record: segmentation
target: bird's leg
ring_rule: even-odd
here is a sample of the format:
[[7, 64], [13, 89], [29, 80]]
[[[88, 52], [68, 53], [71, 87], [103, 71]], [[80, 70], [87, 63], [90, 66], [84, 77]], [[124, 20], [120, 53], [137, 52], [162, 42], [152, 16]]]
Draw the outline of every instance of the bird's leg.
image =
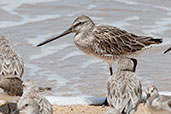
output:
[[107, 97], [104, 102], [103, 101], [102, 106], [109, 106], [107, 99]]
[[10, 105], [8, 101], [7, 100], [7, 105], [9, 114], [11, 113]]
[[[107, 97], [104, 102], [103, 101], [102, 105], [107, 106], [109, 106], [107, 99]], [[111, 64], [109, 68], [110, 72], [110, 75], [114, 74], [113, 73], [112, 67]]]
[[[109, 68], [110, 74], [111, 76], [113, 74], [112, 65], [113, 64], [109, 64]], [[107, 106], [109, 106], [107, 99], [107, 97], [104, 102], [103, 101], [102, 105]]]
[[132, 71], [133, 72], [135, 72], [136, 71], [137, 61], [135, 58], [131, 58], [132, 62], [133, 60], [134, 65]]
[[110, 73], [111, 76], [113, 73], [112, 66], [109, 67]]

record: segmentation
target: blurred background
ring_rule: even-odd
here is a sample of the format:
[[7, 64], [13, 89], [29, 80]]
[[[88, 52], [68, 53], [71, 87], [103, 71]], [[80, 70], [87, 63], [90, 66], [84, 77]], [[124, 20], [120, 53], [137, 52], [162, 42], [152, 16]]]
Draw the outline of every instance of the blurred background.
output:
[[[46, 95], [61, 96], [92, 96], [101, 97], [106, 95], [106, 85], [109, 74], [108, 65], [102, 61], [86, 55], [76, 47], [73, 41], [74, 34], [68, 35], [58, 40], [38, 48], [35, 46], [39, 43], [47, 39], [55, 36], [67, 29], [78, 16], [83, 15], [90, 16], [95, 23], [105, 24], [115, 26], [138, 35], [144, 35], [162, 38], [164, 39], [163, 44], [155, 47], [144, 52], [138, 59], [138, 63], [137, 74], [142, 83], [144, 90], [148, 84], [149, 85], [153, 84], [157, 86], [159, 90], [164, 92], [171, 91], [171, 53], [164, 55], [163, 51], [167, 49], [171, 44], [171, 0], [95, 0], [87, 0], [85, 1], [77, 0], [6, 0], [0, 0], [0, 33], [5, 35], [9, 39], [10, 43], [24, 59], [25, 67], [25, 72], [23, 76], [23, 80], [29, 79], [34, 80], [41, 86], [47, 86], [52, 87], [52, 91], [47, 92]], [[115, 68], [115, 63], [112, 67]]]

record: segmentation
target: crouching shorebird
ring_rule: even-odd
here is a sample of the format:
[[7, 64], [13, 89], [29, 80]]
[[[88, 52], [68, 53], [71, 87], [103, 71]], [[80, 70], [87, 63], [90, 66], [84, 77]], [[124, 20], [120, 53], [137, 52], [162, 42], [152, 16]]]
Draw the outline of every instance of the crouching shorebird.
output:
[[108, 95], [107, 93], [107, 98], [109, 105], [111, 105], [114, 109], [119, 111], [122, 114], [134, 114], [137, 108], [139, 103], [140, 103], [142, 94], [142, 89], [140, 80], [137, 77], [135, 73], [136, 67], [137, 64], [135, 60], [129, 59], [120, 59], [118, 63], [118, 67], [112, 76], [109, 77], [107, 85]]
[[[8, 76], [5, 76], [0, 78], [0, 87], [3, 91], [0, 92], [0, 100], [4, 100], [7, 101], [8, 111], [10, 114], [12, 110], [11, 110], [8, 102], [11, 101], [18, 101], [22, 95], [23, 93], [23, 86], [22, 84], [23, 82], [20, 77], [16, 76], [11, 76], [12, 75]], [[41, 92], [52, 89], [49, 87], [38, 87], [37, 92]], [[1, 113], [1, 109], [0, 111]]]
[[139, 36], [136, 35], [120, 29], [116, 27], [105, 25], [97, 25], [87, 16], [82, 15], [84, 16], [79, 16], [73, 23], [71, 27], [61, 34], [54, 38], [50, 39], [47, 40], [37, 45], [37, 47], [38, 47], [50, 42], [70, 33], [76, 33], [74, 40], [75, 44], [80, 50], [89, 55], [103, 60], [109, 65], [110, 72], [111, 76], [113, 74], [112, 69], [112, 63], [121, 57], [134, 57], [134, 55], [145, 49], [153, 44], [158, 44], [162, 43], [162, 39], [155, 39], [151, 37]]
[[17, 114], [15, 113], [24, 114], [53, 114], [53, 110], [51, 105], [47, 99], [42, 96], [39, 92], [39, 88], [35, 82], [30, 80], [29, 80], [24, 83], [23, 84], [23, 94], [17, 104], [17, 110], [11, 113], [12, 114]]
[[171, 114], [171, 96], [159, 95], [158, 89], [153, 85], [148, 87], [147, 87], [146, 91], [147, 97], [147, 104], [148, 108], [152, 114]]

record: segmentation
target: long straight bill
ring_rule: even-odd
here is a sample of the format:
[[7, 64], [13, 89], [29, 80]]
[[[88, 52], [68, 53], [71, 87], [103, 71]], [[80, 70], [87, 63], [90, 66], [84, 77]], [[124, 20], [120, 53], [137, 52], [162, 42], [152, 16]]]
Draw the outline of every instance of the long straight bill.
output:
[[171, 49], [171, 47], [165, 51], [164, 54], [170, 51]]
[[71, 27], [65, 31], [61, 34], [54, 38], [49, 39], [37, 45], [37, 47], [41, 46], [46, 44], [59, 38], [68, 34], [72, 32], [72, 28]]

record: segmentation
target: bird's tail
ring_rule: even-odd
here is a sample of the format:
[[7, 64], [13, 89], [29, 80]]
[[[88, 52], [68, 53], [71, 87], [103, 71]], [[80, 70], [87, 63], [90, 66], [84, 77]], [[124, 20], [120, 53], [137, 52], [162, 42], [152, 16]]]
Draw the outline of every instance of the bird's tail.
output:
[[39, 91], [42, 92], [47, 91], [45, 90], [51, 91], [53, 89], [50, 87], [39, 87]]
[[147, 46], [149, 46], [155, 44], [160, 44], [164, 41], [163, 40], [162, 38], [158, 38], [146, 37], [142, 36], [141, 38], [137, 39], [137, 40]]

